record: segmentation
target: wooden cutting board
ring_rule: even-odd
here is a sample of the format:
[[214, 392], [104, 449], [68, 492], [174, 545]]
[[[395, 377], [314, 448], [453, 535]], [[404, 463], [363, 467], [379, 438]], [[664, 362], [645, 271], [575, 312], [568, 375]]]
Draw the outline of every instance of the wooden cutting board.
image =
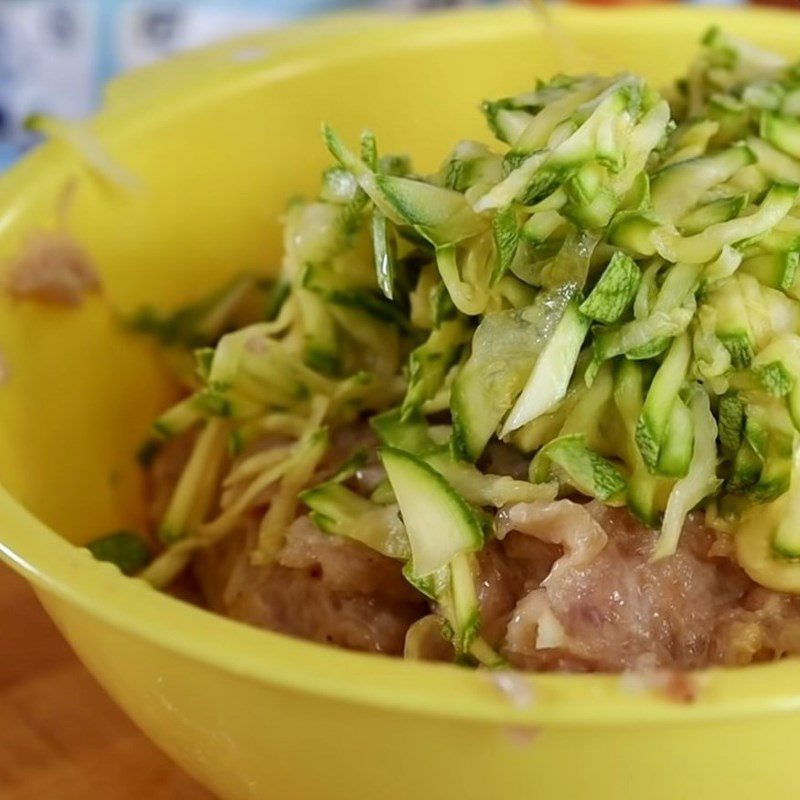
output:
[[121, 713], [74, 656], [23, 581], [0, 564], [0, 799], [5, 800], [214, 800], [211, 796], [163, 756]]

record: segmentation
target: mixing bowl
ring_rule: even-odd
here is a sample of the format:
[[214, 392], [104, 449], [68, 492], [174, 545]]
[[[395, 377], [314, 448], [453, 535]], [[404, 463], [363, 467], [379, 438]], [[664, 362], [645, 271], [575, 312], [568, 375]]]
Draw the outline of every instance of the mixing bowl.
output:
[[554, 29], [521, 8], [419, 18], [345, 18], [236, 42], [125, 78], [110, 87], [105, 108], [88, 128], [109, 154], [137, 178], [138, 186], [114, 187], [65, 139], [47, 143], [0, 181], [0, 257], [7, 261], [35, 231], [66, 225], [102, 273], [103, 290], [76, 309], [0, 300], [0, 350], [8, 372], [0, 393], [0, 555], [32, 583], [42, 602], [88, 668], [131, 717], [175, 760], [222, 798], [304, 800], [431, 798], [711, 798], [794, 798], [799, 790], [792, 768], [800, 735], [800, 661], [702, 673], [695, 703], [683, 704], [614, 676], [543, 675], [524, 679], [524, 691], [504, 693], [487, 673], [339, 651], [246, 627], [190, 606], [122, 576], [74, 545], [114, 528], [141, 526], [141, 486], [133, 456], [153, 417], [172, 398], [173, 389], [150, 345], [122, 331], [118, 317], [149, 302], [168, 309], [200, 296], [243, 268], [275, 268], [280, 254], [279, 216], [289, 195], [313, 192], [328, 158], [319, 140], [320, 121], [327, 120], [352, 141], [362, 127], [372, 126], [383, 151], [410, 151], [422, 169], [432, 168], [457, 137], [488, 139], [477, 105], [481, 98], [511, 94], [558, 70], [629, 68], [661, 84], [683, 70], [704, 28], [714, 22], [788, 54], [800, 54], [800, 17], [774, 12], [661, 9], [558, 12]]

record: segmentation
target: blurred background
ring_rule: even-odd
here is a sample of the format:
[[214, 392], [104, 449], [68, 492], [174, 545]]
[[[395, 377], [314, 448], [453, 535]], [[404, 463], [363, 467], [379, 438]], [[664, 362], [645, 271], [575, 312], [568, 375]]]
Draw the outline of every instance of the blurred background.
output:
[[[422, 11], [455, 6], [480, 4], [481, 0], [0, 0], [0, 170], [11, 162], [34, 141], [24, 128], [24, 120], [32, 113], [45, 112], [73, 119], [87, 114], [99, 103], [104, 82], [119, 72], [153, 62], [172, 53], [199, 46], [246, 31], [277, 26], [302, 17], [336, 10], [374, 8], [397, 11]], [[800, 7], [800, 0], [765, 0], [770, 3]], [[594, 4], [619, 4], [626, 0], [593, 0]], [[717, 0], [718, 4], [741, 4], [749, 0]]]

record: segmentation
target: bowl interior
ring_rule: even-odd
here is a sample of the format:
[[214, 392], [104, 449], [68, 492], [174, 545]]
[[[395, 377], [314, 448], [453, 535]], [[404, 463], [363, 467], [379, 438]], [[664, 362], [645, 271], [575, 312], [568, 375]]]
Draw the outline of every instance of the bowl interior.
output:
[[[13, 301], [0, 292], [0, 351], [6, 376], [0, 384], [0, 557], [16, 565], [37, 585], [72, 642], [89, 632], [81, 652], [116, 697], [125, 698], [129, 673], [103, 645], [120, 633], [133, 645], [211, 666], [217, 675], [244, 676], [325, 696], [458, 719], [555, 721], [559, 724], [700, 719], [703, 715], [752, 715], [797, 709], [798, 661], [708, 673], [702, 698], [690, 711], [660, 698], [645, 699], [622, 690], [615, 676], [535, 675], [537, 703], [531, 710], [515, 709], [477, 672], [338, 651], [241, 626], [175, 601], [61, 543], [53, 532], [77, 543], [118, 526], [142, 524], [141, 478], [133, 457], [155, 416], [175, 394], [150, 344], [125, 332], [119, 318], [146, 303], [167, 309], [199, 297], [242, 269], [275, 270], [281, 255], [280, 215], [289, 196], [316, 191], [321, 170], [331, 162], [320, 142], [319, 125], [325, 119], [353, 142], [362, 126], [374, 128], [382, 152], [410, 152], [420, 170], [433, 169], [458, 137], [490, 140], [477, 107], [481, 98], [507, 96], [556, 71], [632, 69], [662, 85], [684, 70], [704, 29], [714, 23], [790, 55], [795, 51], [800, 19], [780, 12], [722, 12], [717, 9], [559, 10], [556, 31], [520, 8], [384, 21], [369, 17], [315, 24], [275, 35], [256, 36], [126, 78], [111, 87], [106, 108], [88, 129], [108, 154], [138, 178], [138, 189], [122, 190], [105, 182], [67, 142], [49, 142], [0, 180], [0, 263], [4, 272], [32, 235], [63, 226], [87, 249], [103, 280], [103, 291], [76, 310]], [[152, 689], [145, 669], [141, 692]]]
[[[560, 71], [631, 69], [662, 85], [684, 69], [706, 25], [722, 16], [717, 12], [680, 13], [644, 12], [566, 14], [555, 29], [519, 10], [402, 22], [403, 35], [392, 34], [392, 24], [353, 26], [346, 34], [329, 25], [316, 41], [312, 35], [281, 46], [266, 36], [260, 49], [228, 47], [151, 73], [151, 80], [122, 82], [90, 130], [104, 149], [138, 179], [138, 189], [112, 187], [68, 144], [55, 141], [44, 146], [0, 183], [0, 257], [7, 265], [35, 232], [63, 225], [86, 249], [102, 277], [103, 291], [75, 310], [0, 299], [0, 349], [9, 374], [0, 391], [0, 479], [9, 492], [49, 526], [76, 542], [121, 525], [141, 525], [140, 478], [133, 457], [156, 412], [170, 400], [172, 389], [149, 344], [124, 332], [119, 317], [147, 303], [167, 309], [202, 295], [244, 269], [274, 270], [280, 261], [280, 216], [288, 197], [314, 192], [329, 158], [319, 138], [320, 122], [329, 121], [351, 142], [365, 126], [374, 129], [382, 152], [409, 152], [420, 170], [433, 169], [458, 137], [491, 140], [478, 108], [482, 98], [503, 96], [530, 87], [535, 79]], [[735, 14], [722, 21], [731, 30], [790, 53], [798, 24], [777, 24], [784, 16]]]

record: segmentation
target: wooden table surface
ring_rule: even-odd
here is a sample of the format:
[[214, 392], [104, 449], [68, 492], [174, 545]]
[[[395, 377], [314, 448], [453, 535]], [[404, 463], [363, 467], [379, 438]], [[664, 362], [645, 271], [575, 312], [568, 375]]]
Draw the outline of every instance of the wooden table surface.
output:
[[197, 785], [166, 758], [127, 720], [73, 655], [24, 582], [0, 564], [0, 799], [5, 800], [213, 800], [210, 794]]

